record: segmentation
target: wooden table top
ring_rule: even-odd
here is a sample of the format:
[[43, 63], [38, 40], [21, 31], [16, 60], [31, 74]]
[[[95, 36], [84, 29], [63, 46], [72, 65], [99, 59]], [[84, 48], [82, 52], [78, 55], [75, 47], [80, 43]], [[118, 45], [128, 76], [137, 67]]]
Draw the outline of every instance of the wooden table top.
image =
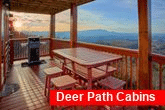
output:
[[98, 51], [91, 49], [79, 47], [78, 48], [74, 48], [58, 49], [52, 51], [54, 52], [52, 53], [57, 54], [61, 56], [77, 63], [81, 65], [90, 67], [97, 66], [108, 63], [112, 61], [121, 60], [122, 58], [122, 56], [117, 55], [109, 53]]

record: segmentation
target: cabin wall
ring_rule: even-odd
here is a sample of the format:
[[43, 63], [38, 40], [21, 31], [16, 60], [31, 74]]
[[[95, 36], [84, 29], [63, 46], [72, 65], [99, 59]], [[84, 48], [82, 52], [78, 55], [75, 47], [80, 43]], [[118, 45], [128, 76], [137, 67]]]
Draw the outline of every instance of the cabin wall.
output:
[[4, 40], [8, 38], [5, 38], [8, 36], [9, 30], [5, 27], [9, 27], [7, 25], [9, 24], [5, 23], [7, 21], [8, 17], [6, 16], [9, 16], [9, 12], [8, 8], [3, 5], [2, 6], [1, 11], [1, 17], [0, 15], [1, 19], [0, 23], [1, 21], [0, 25], [1, 29], [0, 30], [0, 38], [1, 36], [0, 41], [1, 42], [0, 45], [1, 43], [0, 50], [1, 54], [0, 57], [0, 61], [1, 59], [0, 63], [1, 61], [0, 72], [0, 89], [2, 89], [5, 79], [4, 63], [4, 47], [5, 49], [4, 44]]
[[[1, 69], [0, 74], [0, 83], [2, 88], [2, 86], [4, 81], [4, 77], [2, 76], [4, 76], [3, 71], [3, 60], [2, 62], [3, 56], [3, 45], [4, 31], [4, 24], [3, 26], [4, 22], [4, 7], [1, 7], [1, 22], [0, 20], [1, 24], [0, 28], [1, 26], [0, 33], [0, 38], [1, 36], [0, 41], [1, 42], [0, 51], [1, 53], [0, 58], [1, 56], [0, 61], [1, 63], [0, 68], [1, 68], [0, 71]], [[2, 3], [1, 4], [2, 6]]]

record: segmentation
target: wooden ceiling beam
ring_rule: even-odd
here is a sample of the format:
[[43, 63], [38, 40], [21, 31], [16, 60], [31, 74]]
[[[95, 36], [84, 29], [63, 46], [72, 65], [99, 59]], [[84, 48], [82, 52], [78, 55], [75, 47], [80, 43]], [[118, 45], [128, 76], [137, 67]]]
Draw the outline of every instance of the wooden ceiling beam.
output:
[[18, 0], [20, 1], [16, 0], [12, 0], [11, 4], [12, 3], [15, 3], [13, 2], [20, 3], [33, 4], [40, 4], [53, 5], [67, 5], [73, 3], [71, 2], [67, 2], [55, 1], [49, 2], [51, 1], [42, 1], [44, 0], [37, 1], [33, 0], [35, 1], [26, 1]]
[[85, 4], [85, 3], [93, 1], [94, 0], [11, 0], [10, 3], [10, 11], [14, 11], [23, 12], [32, 13], [47, 14], [55, 14], [66, 10], [71, 8], [71, 4], [76, 2], [77, 5]]
[[[45, 14], [55, 13], [59, 11], [64, 9], [68, 9], [70, 7], [66, 7], [66, 6], [62, 8], [63, 7], [58, 6], [56, 7], [40, 5], [41, 6], [35, 5], [28, 5], [20, 3], [12, 3], [10, 6], [11, 9], [13, 9], [13, 11], [17, 11], [16, 10], [20, 12], [22, 11], [22, 12], [26, 11], [24, 12], [28, 11], [26, 12], [31, 12], [30, 10], [35, 10], [33, 9], [37, 10], [40, 10], [40, 13], [42, 13], [42, 11], [47, 10], [51, 10], [49, 11]], [[36, 12], [38, 13], [39, 11]], [[32, 11], [33, 12], [35, 11]]]
[[65, 3], [65, 5], [61, 4], [56, 5], [56, 4], [42, 3], [43, 4], [39, 3], [31, 3], [25, 2], [27, 3], [23, 2], [13, 2], [10, 4], [21, 4], [27, 6], [25, 5], [30, 6], [35, 6], [48, 7], [54, 8], [58, 7], [56, 8], [65, 7], [63, 8], [68, 7], [66, 8], [70, 7], [70, 5], [66, 5]]
[[41, 8], [37, 7], [39, 8], [35, 7], [31, 7], [31, 6], [27, 8], [23, 6], [17, 5], [13, 5], [10, 7], [14, 10], [11, 11], [22, 12], [33, 13], [46, 14], [50, 14], [51, 12], [50, 11], [52, 10], [44, 8]]
[[13, 10], [11, 11], [20, 12], [32, 13], [45, 14], [53, 14], [58, 13], [62, 11], [63, 11], [63, 9], [59, 10], [58, 8], [58, 10], [52, 9], [43, 9], [45, 8], [39, 9], [40, 8], [36, 9], [36, 7], [34, 11], [34, 7], [25, 8], [19, 7], [17, 8], [16, 8]]

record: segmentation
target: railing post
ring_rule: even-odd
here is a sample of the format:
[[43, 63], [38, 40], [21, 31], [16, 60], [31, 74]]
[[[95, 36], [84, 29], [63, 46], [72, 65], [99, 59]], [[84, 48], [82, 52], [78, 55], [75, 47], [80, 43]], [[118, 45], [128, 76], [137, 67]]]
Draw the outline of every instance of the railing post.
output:
[[13, 65], [14, 59], [14, 44], [13, 40], [10, 39], [10, 64]]
[[76, 47], [77, 43], [77, 4], [76, 3], [72, 3], [71, 6], [71, 12], [70, 25], [70, 46], [71, 48]]
[[4, 78], [4, 83], [6, 80], [7, 72], [6, 67], [7, 67], [6, 63], [7, 59], [6, 61], [7, 56], [6, 51], [6, 43], [8, 35], [8, 28], [7, 27], [8, 23], [7, 25], [8, 21], [7, 23], [8, 18], [7, 13], [7, 7], [5, 7], [4, 10], [5, 10], [4, 13], [4, 30], [5, 28], [4, 33], [4, 40], [3, 44], [4, 48], [3, 46], [4, 53], [3, 51], [4, 57], [3, 62], [4, 60], [3, 64], [3, 68]]
[[53, 47], [53, 43], [52, 38], [55, 38], [55, 14], [51, 14], [50, 27], [50, 44], [49, 53], [51, 58], [53, 58], [53, 52], [52, 54]]
[[53, 52], [52, 54], [53, 46], [53, 41], [51, 37], [50, 39], [50, 44], [49, 53], [51, 58], [53, 58]]
[[151, 3], [150, 5], [151, 0], [138, 0], [138, 5], [139, 21], [139, 66], [140, 64], [139, 69], [139, 89], [152, 89], [152, 85], [151, 87], [152, 82], [150, 78], [150, 77], [152, 74], [151, 68], [152, 70], [151, 61], [151, 57], [150, 59], [151, 51], [151, 21], [150, 10], [151, 12], [150, 6], [151, 8]]
[[[139, 25], [139, 89], [143, 90], [146, 89], [152, 89], [152, 65], [150, 56], [151, 54], [151, 22], [151, 0], [138, 0], [138, 9]], [[140, 110], [148, 110], [148, 106], [139, 107]]]

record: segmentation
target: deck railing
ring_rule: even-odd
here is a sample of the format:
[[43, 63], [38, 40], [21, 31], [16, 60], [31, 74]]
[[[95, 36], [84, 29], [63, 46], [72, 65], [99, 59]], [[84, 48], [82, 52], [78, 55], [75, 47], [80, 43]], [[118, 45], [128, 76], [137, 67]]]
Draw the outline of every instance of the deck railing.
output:
[[[116, 64], [116, 67], [118, 67], [118, 72], [114, 75], [117, 75], [115, 76], [126, 81], [127, 82], [126, 87], [128, 89], [138, 89], [139, 81], [138, 75], [139, 73], [139, 57], [138, 50], [133, 49], [129, 49], [116, 47], [101, 45], [88, 43], [78, 42], [77, 45], [79, 47], [84, 47], [93, 49], [106, 52], [117, 54], [122, 56], [123, 58], [123, 60], [119, 63]], [[165, 72], [165, 56], [152, 53], [151, 57], [153, 62], [153, 67], [150, 69], [153, 69], [153, 76], [152, 81], [153, 85], [153, 89], [162, 89], [164, 83], [165, 85], [165, 80], [163, 83], [163, 72]], [[61, 40], [53, 39], [53, 49], [68, 48], [70, 47], [69, 42], [70, 41], [65, 40]]]
[[[14, 59], [14, 61], [16, 60], [27, 59], [28, 57], [28, 44], [27, 46], [28, 39], [26, 38], [23, 38], [19, 39], [10, 39], [11, 51], [11, 56], [12, 54], [11, 58], [12, 62]], [[41, 38], [40, 43], [41, 41], [40, 48], [40, 56], [44, 56], [49, 55], [49, 49], [50, 39], [48, 38]]]
[[157, 54], [152, 54], [151, 57], [152, 55], [153, 67], [153, 71], [152, 69], [153, 73], [158, 73], [158, 76], [157, 74], [153, 74], [153, 85], [156, 85], [155, 89], [162, 89], [160, 90], [164, 89], [165, 89], [165, 88], [163, 88], [165, 84], [165, 76], [162, 74], [165, 73], [165, 56]]
[[[84, 47], [93, 49], [106, 52], [117, 54], [122, 56], [123, 58], [123, 60], [118, 63], [112, 65], [116, 67], [118, 70], [115, 74], [115, 76], [126, 81], [127, 82], [126, 87], [126, 89], [138, 89], [139, 81], [138, 75], [139, 73], [139, 57], [138, 50], [115, 47], [103, 45], [87, 43], [79, 42], [77, 44], [78, 47]], [[165, 84], [165, 80], [163, 80], [163, 74], [165, 71], [165, 56], [153, 53], [151, 55], [151, 60], [153, 61], [152, 72], [153, 70], [153, 75], [152, 79], [153, 89], [164, 89], [163, 86]], [[23, 45], [26, 43], [27, 43], [27, 39], [11, 39], [10, 42], [10, 49], [11, 47], [10, 56], [11, 56], [11, 62], [13, 57], [13, 60], [17, 60], [24, 59], [28, 58], [28, 54], [27, 51], [28, 47]], [[67, 40], [51, 39], [52, 41], [52, 47], [50, 48], [54, 49], [69, 48], [70, 46], [70, 42]], [[44, 38], [40, 40], [42, 41], [40, 42], [44, 42], [43, 45], [40, 46], [40, 55], [42, 56], [49, 55], [50, 39], [48, 38]]]

